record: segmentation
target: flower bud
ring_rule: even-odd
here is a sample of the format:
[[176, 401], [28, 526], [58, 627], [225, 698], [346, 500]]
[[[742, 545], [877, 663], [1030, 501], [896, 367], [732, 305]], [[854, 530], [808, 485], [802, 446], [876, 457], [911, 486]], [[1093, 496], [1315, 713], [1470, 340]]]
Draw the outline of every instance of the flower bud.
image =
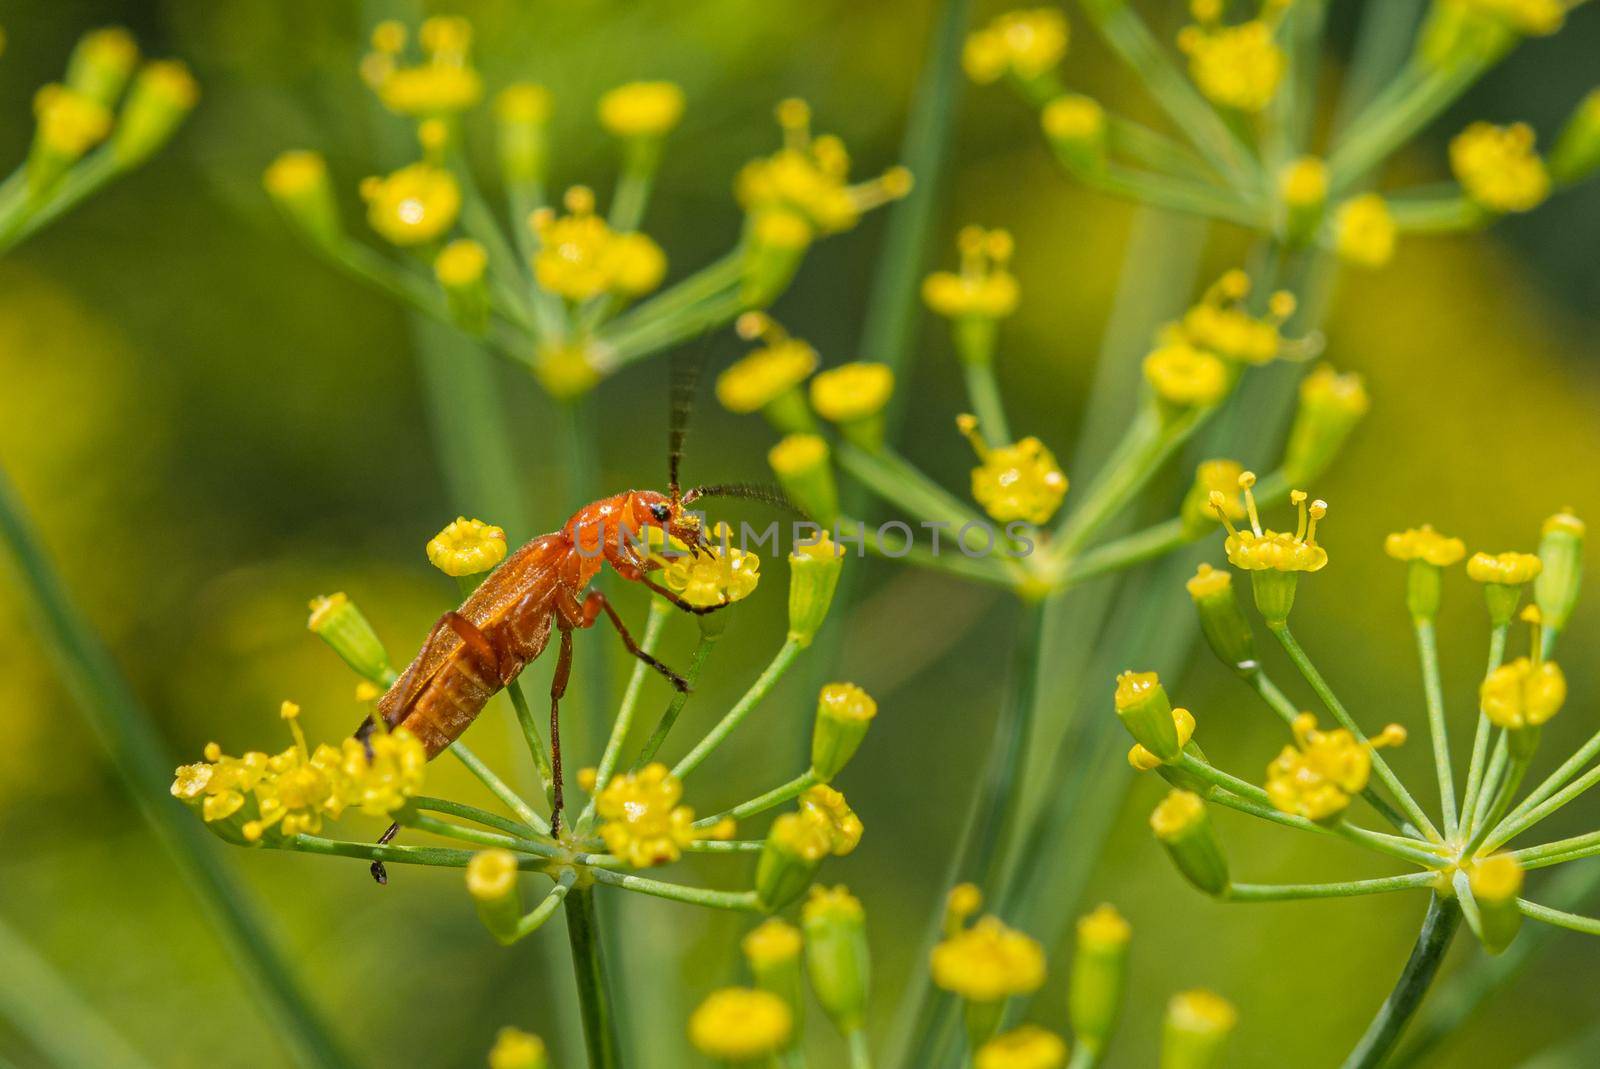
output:
[[26, 166], [29, 192], [36, 196], [51, 188], [71, 167], [106, 136], [112, 121], [110, 111], [96, 99], [63, 85], [53, 83], [41, 87], [35, 95], [33, 105], [36, 122], [35, 134]]
[[1050, 143], [1065, 166], [1073, 172], [1096, 174], [1104, 170], [1107, 150], [1106, 119], [1104, 111], [1098, 102], [1087, 96], [1069, 94], [1054, 98], [1041, 111], [1041, 124]]
[[339, 210], [330, 181], [325, 160], [320, 153], [303, 150], [293, 150], [281, 153], [263, 173], [263, 185], [276, 206], [296, 229], [315, 244], [324, 246], [334, 244], [343, 233]]
[[1223, 894], [1229, 885], [1228, 866], [1218, 837], [1200, 795], [1186, 790], [1172, 790], [1151, 814], [1150, 823], [1152, 829], [1184, 876], [1201, 891], [1213, 896]]
[[1253, 631], [1240, 606], [1232, 584], [1232, 574], [1203, 563], [1198, 566], [1197, 574], [1186, 582], [1186, 588], [1195, 606], [1206, 641], [1214, 653], [1224, 664], [1238, 672], [1253, 672], [1258, 668], [1253, 639]]
[[786, 290], [796, 273], [814, 237], [814, 231], [810, 223], [799, 213], [779, 208], [766, 208], [748, 215], [744, 232], [741, 297], [748, 308], [765, 308]]
[[1535, 599], [1541, 613], [1544, 626], [1557, 633], [1563, 630], [1576, 604], [1581, 586], [1583, 567], [1582, 557], [1585, 528], [1584, 522], [1567, 510], [1545, 520], [1538, 555], [1543, 568], [1535, 579]]
[[823, 418], [838, 425], [845, 438], [863, 449], [875, 451], [882, 445], [884, 430], [884, 411], [894, 388], [894, 374], [888, 365], [874, 361], [858, 361], [829, 369], [816, 375], [810, 383], [810, 395], [813, 408]]
[[1286, 447], [1282, 467], [1283, 474], [1291, 485], [1303, 485], [1314, 480], [1327, 469], [1370, 406], [1370, 400], [1360, 376], [1352, 373], [1341, 374], [1322, 364], [1301, 383], [1299, 405]]
[[768, 452], [768, 461], [786, 495], [810, 517], [823, 524], [832, 524], [838, 516], [838, 492], [830, 460], [831, 451], [826, 440], [819, 435], [808, 433], [792, 433], [781, 440]]
[[[1157, 757], [1143, 746], [1136, 743], [1130, 749], [1128, 756], [1129, 764], [1137, 771], [1143, 772], [1160, 770], [1164, 778], [1180, 786], [1190, 786], [1190, 774], [1182, 770], [1169, 768], [1167, 762]], [[1188, 709], [1176, 707], [1171, 711], [1180, 751], [1189, 746], [1196, 726], [1195, 719]], [[1201, 793], [1205, 793], [1204, 786], [1195, 786]]]
[[1460, 539], [1443, 536], [1427, 523], [1420, 527], [1388, 535], [1385, 541], [1385, 553], [1394, 559], [1409, 562], [1407, 585], [1407, 608], [1414, 621], [1431, 620], [1437, 615], [1440, 606], [1442, 569], [1457, 563], [1465, 556], [1465, 545]]
[[848, 683], [830, 683], [820, 690], [812, 741], [812, 771], [823, 782], [831, 781], [851, 759], [863, 740], [877, 711], [877, 704], [861, 687]]
[[1195, 478], [1180, 507], [1180, 517], [1186, 538], [1198, 539], [1214, 531], [1219, 518], [1212, 508], [1211, 495], [1214, 491], [1223, 495], [1222, 507], [1231, 521], [1242, 521], [1246, 514], [1239, 495], [1239, 478], [1243, 471], [1242, 464], [1230, 459], [1204, 460], [1197, 466]]
[[993, 1037], [976, 1050], [972, 1063], [973, 1069], [1059, 1069], [1066, 1064], [1068, 1045], [1056, 1034], [1034, 1025], [1025, 1024]]
[[848, 1034], [863, 1027], [870, 980], [870, 959], [866, 937], [864, 912], [860, 903], [843, 886], [830, 889], [814, 886], [802, 910], [807, 971], [819, 1002], [842, 1034]]
[[800, 929], [776, 917], [768, 919], [747, 934], [741, 942], [741, 950], [759, 987], [783, 998], [796, 1022], [800, 1021], [803, 1004], [803, 982], [800, 964], [803, 942]]
[[360, 609], [341, 592], [315, 598], [309, 603], [311, 613], [306, 626], [326, 643], [362, 678], [386, 687], [394, 680], [395, 674], [383, 645]]
[[1285, 238], [1292, 244], [1303, 244], [1313, 237], [1320, 225], [1326, 204], [1329, 182], [1327, 166], [1321, 159], [1313, 156], [1302, 156], [1292, 161], [1283, 168], [1278, 177], [1280, 198], [1283, 204]]
[[138, 46], [129, 32], [122, 27], [107, 27], [84, 34], [75, 46], [68, 64], [65, 82], [68, 87], [108, 107], [114, 106], [126, 85], [139, 59]]
[[1170, 761], [1178, 756], [1182, 748], [1173, 719], [1173, 711], [1168, 697], [1155, 672], [1136, 672], [1129, 670], [1118, 676], [1114, 699], [1115, 712], [1124, 726], [1139, 744], [1161, 761]]
[[503, 560], [508, 550], [504, 530], [475, 519], [470, 520], [459, 516], [427, 543], [426, 552], [431, 563], [447, 575], [458, 578], [489, 571]]
[[805, 648], [810, 645], [827, 616], [843, 568], [843, 550], [829, 539], [825, 532], [818, 532], [816, 540], [797, 542], [789, 557], [790, 577], [788, 604], [789, 629], [787, 638]]
[[1550, 173], [1558, 183], [1568, 184], [1583, 180], [1600, 168], [1600, 87], [1590, 91], [1576, 108], [1559, 136], [1549, 161]]
[[512, 1027], [505, 1027], [499, 1030], [495, 1043], [488, 1056], [488, 1069], [547, 1069], [548, 1059], [546, 1046], [538, 1036]]
[[1101, 1051], [1115, 1027], [1124, 993], [1127, 949], [1131, 936], [1130, 924], [1109, 904], [1103, 904], [1077, 921], [1077, 945], [1072, 962], [1069, 992], [1069, 1014], [1075, 1041], [1093, 1051]]
[[1268, 569], [1251, 572], [1252, 593], [1255, 604], [1270, 628], [1284, 624], [1291, 612], [1296, 594], [1299, 573], [1293, 571], [1285, 572]]
[[757, 863], [755, 890], [762, 908], [769, 912], [777, 911], [796, 900], [811, 883], [822, 860], [832, 850], [832, 833], [825, 818], [813, 810], [782, 814], [772, 824]]
[[1198, 989], [1179, 993], [1169, 1002], [1163, 1029], [1163, 1038], [1159, 1069], [1210, 1069], [1221, 1064], [1222, 1048], [1237, 1023], [1237, 1013], [1231, 1003], [1209, 991]]
[[747, 312], [739, 317], [735, 326], [740, 336], [748, 340], [761, 339], [765, 344], [728, 367], [716, 379], [714, 391], [719, 403], [732, 412], [741, 414], [759, 411], [776, 428], [786, 433], [808, 432], [816, 427], [800, 387], [818, 366], [818, 355], [812, 347], [801, 339], [791, 337], [770, 317], [760, 312]]
[[435, 277], [444, 291], [452, 317], [461, 328], [471, 334], [483, 334], [489, 326], [490, 304], [485, 278], [488, 260], [487, 253], [482, 244], [470, 239], [458, 239], [445, 246], [434, 260]]
[[544, 87], [528, 82], [508, 86], [495, 97], [494, 110], [498, 151], [503, 175], [510, 184], [539, 183], [545, 176], [547, 151], [547, 127], [551, 111], [551, 96]]
[[469, 861], [465, 871], [467, 889], [475, 901], [480, 920], [497, 940], [508, 945], [515, 941], [517, 928], [522, 912], [516, 856], [506, 849], [493, 848], [475, 853]]
[[1542, 559], [1532, 554], [1506, 552], [1495, 554], [1480, 552], [1474, 554], [1467, 562], [1468, 577], [1484, 585], [1485, 603], [1494, 627], [1504, 627], [1510, 623], [1520, 601], [1523, 585], [1536, 579], [1542, 572]]
[[1522, 865], [1511, 855], [1502, 853], [1480, 860], [1473, 866], [1469, 878], [1471, 892], [1478, 909], [1482, 941], [1489, 953], [1498, 954], [1508, 947], [1519, 931], [1523, 917], [1517, 901], [1523, 885], [1524, 873]]
[[160, 60], [146, 64], [136, 76], [111, 140], [111, 151], [119, 164], [126, 167], [142, 162], [163, 145], [198, 102], [200, 89], [186, 67], [176, 60]]

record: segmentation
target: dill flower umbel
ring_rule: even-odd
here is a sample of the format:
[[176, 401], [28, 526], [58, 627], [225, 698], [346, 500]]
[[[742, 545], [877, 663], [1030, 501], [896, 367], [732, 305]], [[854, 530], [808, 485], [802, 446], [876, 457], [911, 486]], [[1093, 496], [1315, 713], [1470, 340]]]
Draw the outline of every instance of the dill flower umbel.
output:
[[598, 105], [600, 123], [613, 135], [624, 138], [658, 138], [671, 131], [681, 120], [686, 105], [682, 89], [674, 83], [662, 81], [632, 82], [615, 88], [602, 95]]
[[689, 1038], [697, 1050], [709, 1056], [733, 1063], [745, 1063], [770, 1056], [787, 1045], [793, 1030], [793, 1018], [789, 1007], [776, 995], [766, 991], [744, 988], [724, 988], [709, 995], [691, 1015], [688, 1026]]
[[1189, 57], [1190, 74], [1199, 90], [1215, 104], [1247, 113], [1261, 112], [1276, 94], [1286, 65], [1285, 55], [1274, 39], [1276, 26], [1287, 3], [1282, 0], [1261, 0], [1261, 16], [1232, 26], [1221, 23], [1223, 4], [1218, 0], [1191, 0], [1190, 8], [1196, 22], [1180, 31], [1177, 44]]
[[1066, 1061], [1067, 1045], [1060, 1037], [1035, 1025], [1024, 1025], [1014, 1030], [996, 1036], [978, 1049], [973, 1062], [975, 1069], [1059, 1069]]
[[1397, 243], [1397, 226], [1384, 198], [1375, 192], [1352, 197], [1340, 204], [1334, 216], [1335, 248], [1339, 256], [1346, 261], [1363, 267], [1376, 268], [1387, 264], [1392, 257]]
[[491, 570], [503, 560], [508, 550], [504, 530], [479, 520], [459, 517], [444, 528], [427, 543], [426, 550], [429, 561], [439, 570], [452, 577], [468, 576]]
[[1327, 564], [1327, 552], [1316, 541], [1316, 525], [1327, 513], [1327, 504], [1319, 500], [1308, 504], [1305, 491], [1292, 491], [1290, 500], [1298, 507], [1299, 523], [1293, 534], [1264, 530], [1261, 526], [1253, 492], [1256, 476], [1248, 471], [1239, 476], [1239, 485], [1245, 496], [1250, 528], [1242, 531], [1234, 527], [1221, 494], [1213, 491], [1212, 501], [1215, 514], [1229, 531], [1224, 547], [1231, 564], [1239, 568], [1254, 572], [1268, 570], [1283, 572], [1317, 572]]
[[1336, 816], [1347, 807], [1352, 796], [1366, 788], [1371, 772], [1371, 749], [1400, 744], [1405, 740], [1405, 731], [1397, 725], [1389, 725], [1378, 737], [1364, 743], [1343, 727], [1326, 732], [1318, 730], [1315, 716], [1304, 712], [1292, 722], [1296, 745], [1285, 747], [1268, 767], [1266, 792], [1273, 805], [1279, 810], [1319, 821]]
[[679, 804], [682, 797], [682, 784], [662, 763], [651, 763], [637, 773], [622, 773], [611, 778], [596, 799], [596, 811], [602, 819], [599, 833], [608, 850], [636, 869], [677, 861], [685, 847], [701, 837], [728, 838], [733, 829], [727, 824], [703, 832], [694, 828], [694, 810]]
[[1045, 977], [1045, 955], [1040, 943], [1025, 934], [1008, 927], [997, 917], [985, 916], [970, 927], [960, 930], [937, 945], [932, 951], [931, 964], [934, 982], [940, 987], [972, 1002], [992, 1003], [1017, 995], [1031, 994], [1043, 984]]
[[461, 192], [455, 179], [446, 169], [424, 161], [407, 165], [384, 177], [370, 177], [362, 183], [361, 193], [368, 205], [368, 221], [374, 231], [394, 245], [405, 247], [433, 242], [448, 233], [454, 225], [461, 207]]
[[638, 296], [657, 288], [666, 272], [666, 257], [658, 245], [644, 234], [614, 232], [604, 219], [595, 214], [594, 194], [584, 186], [569, 188], [563, 201], [568, 214], [558, 217], [550, 208], [534, 213], [531, 223], [541, 245], [533, 263], [537, 283], [544, 289], [572, 301], [583, 301], [608, 293], [626, 297]]
[[971, 472], [972, 495], [991, 518], [1001, 523], [1021, 521], [1036, 525], [1047, 523], [1059, 508], [1068, 489], [1068, 479], [1061, 470], [1052, 452], [1036, 437], [1029, 436], [1009, 445], [991, 448], [979, 431], [977, 419], [968, 413], [957, 416], [957, 427], [971, 444], [981, 463]]
[[1244, 304], [1252, 289], [1251, 279], [1244, 271], [1233, 270], [1226, 273], [1207, 289], [1200, 302], [1190, 308], [1176, 325], [1174, 333], [1190, 344], [1232, 362], [1253, 365], [1267, 364], [1281, 354], [1285, 344], [1280, 327], [1295, 311], [1295, 298], [1286, 291], [1276, 291], [1268, 298], [1266, 314], [1259, 316], [1251, 314]]
[[952, 319], [971, 316], [992, 319], [1008, 317], [1017, 307], [1019, 291], [1016, 279], [1006, 268], [1015, 247], [1010, 234], [1003, 230], [988, 230], [975, 226], [966, 226], [958, 235], [960, 265], [957, 272], [939, 271], [926, 276], [922, 286], [922, 297], [929, 308], [937, 314]]
[[1450, 165], [1466, 193], [1483, 208], [1496, 213], [1527, 212], [1542, 203], [1550, 191], [1550, 175], [1534, 148], [1535, 136], [1531, 127], [1521, 122], [1504, 127], [1477, 121], [1455, 136], [1450, 145]]
[[663, 584], [689, 604], [699, 607], [722, 606], [742, 600], [755, 590], [760, 578], [760, 559], [756, 554], [731, 546], [732, 530], [724, 523], [717, 523], [696, 554], [680, 551], [665, 559], [661, 574]]
[[1009, 74], [1024, 81], [1035, 79], [1047, 73], [1058, 64], [1067, 49], [1070, 35], [1069, 25], [1061, 12], [1056, 8], [1041, 7], [1007, 12], [995, 18], [985, 27], [970, 34], [964, 45], [962, 60], [965, 71], [973, 81], [982, 84], [992, 83]]

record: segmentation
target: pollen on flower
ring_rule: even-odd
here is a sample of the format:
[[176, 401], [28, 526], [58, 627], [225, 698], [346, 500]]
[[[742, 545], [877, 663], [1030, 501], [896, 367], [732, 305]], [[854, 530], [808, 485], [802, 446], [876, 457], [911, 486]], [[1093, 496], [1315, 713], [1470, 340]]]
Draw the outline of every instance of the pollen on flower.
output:
[[758, 972], [792, 961], [798, 957], [802, 948], [802, 936], [799, 929], [779, 918], [774, 917], [768, 919], [745, 935], [741, 941], [741, 949], [747, 961]]
[[1067, 1057], [1067, 1045], [1059, 1036], [1035, 1025], [1024, 1025], [991, 1039], [978, 1049], [974, 1058], [974, 1069], [1060, 1069]]
[[1512, 731], [1543, 724], [1554, 716], [1564, 704], [1567, 691], [1566, 681], [1560, 668], [1554, 661], [1537, 661], [1523, 656], [1496, 669], [1480, 684], [1480, 701], [1483, 712], [1495, 725]]
[[1467, 571], [1469, 578], [1480, 583], [1516, 586], [1532, 581], [1541, 573], [1543, 565], [1539, 557], [1533, 554], [1509, 551], [1496, 554], [1477, 552], [1468, 560]]
[[860, 361], [841, 365], [821, 372], [810, 383], [810, 395], [813, 408], [825, 419], [835, 423], [851, 423], [872, 417], [883, 409], [893, 392], [894, 374], [888, 365], [873, 361]]
[[429, 561], [439, 570], [452, 577], [468, 576], [488, 571], [500, 563], [508, 551], [504, 530], [478, 520], [459, 517], [444, 528], [427, 543], [426, 550]]
[[1046, 968], [1045, 955], [1041, 945], [1025, 933], [1009, 928], [997, 917], [985, 916], [969, 927], [953, 933], [933, 948], [930, 961], [933, 980], [937, 986], [974, 1003], [992, 1003], [1017, 995], [1031, 994], [1044, 984]]
[[1263, 110], [1275, 95], [1282, 79], [1286, 63], [1284, 52], [1274, 39], [1276, 15], [1281, 13], [1282, 4], [1266, 3], [1269, 12], [1262, 17], [1229, 26], [1221, 23], [1221, 5], [1202, 1], [1191, 5], [1196, 22], [1180, 31], [1177, 41], [1180, 50], [1188, 55], [1190, 74], [1200, 92], [1215, 104], [1243, 112], [1253, 113]]
[[602, 126], [615, 136], [626, 138], [651, 138], [663, 136], [677, 125], [684, 113], [685, 101], [682, 89], [674, 83], [663, 81], [644, 81], [625, 84], [606, 92], [599, 101], [598, 114]]
[[1420, 561], [1439, 567], [1451, 566], [1462, 560], [1466, 555], [1465, 543], [1460, 539], [1442, 535], [1429, 524], [1388, 535], [1385, 540], [1385, 551], [1388, 556], [1401, 561]]
[[1143, 365], [1144, 377], [1159, 398], [1170, 405], [1181, 408], [1211, 406], [1222, 400], [1230, 386], [1230, 376], [1226, 365], [1216, 355], [1179, 340], [1174, 340], [1160, 346], [1146, 356]]
[[1537, 207], [1549, 194], [1551, 181], [1544, 163], [1535, 150], [1535, 133], [1525, 122], [1502, 126], [1476, 121], [1451, 140], [1449, 149], [1451, 168], [1469, 197], [1484, 208], [1497, 213], [1524, 212]]
[[38, 90], [33, 101], [39, 141], [54, 154], [76, 159], [106, 137], [112, 127], [112, 116], [106, 105], [88, 95], [59, 84], [48, 84]]
[[688, 1026], [690, 1042], [703, 1054], [732, 1063], [746, 1063], [771, 1056], [788, 1043], [793, 1027], [792, 1013], [782, 998], [766, 991], [746, 988], [724, 988], [709, 995], [691, 1015]]
[[1316, 526], [1327, 513], [1327, 504], [1319, 499], [1307, 505], [1307, 493], [1298, 490], [1291, 492], [1291, 501], [1298, 507], [1299, 521], [1295, 533], [1281, 533], [1261, 527], [1253, 491], [1256, 479], [1254, 473], [1246, 472], [1239, 477], [1239, 485], [1244, 494], [1251, 527], [1243, 530], [1237, 529], [1227, 513], [1226, 500], [1220, 492], [1213, 492], [1211, 499], [1213, 512], [1228, 530], [1225, 550], [1233, 566], [1252, 571], [1313, 572], [1321, 570], [1327, 563], [1327, 553], [1316, 541]]
[[1303, 712], [1293, 723], [1296, 745], [1286, 746], [1268, 768], [1266, 790], [1270, 801], [1278, 810], [1318, 821], [1329, 819], [1346, 809], [1353, 795], [1366, 788], [1371, 769], [1371, 750], [1383, 746], [1396, 745], [1404, 741], [1404, 731], [1386, 730], [1364, 745], [1349, 731], [1342, 728], [1327, 732], [1318, 731], [1315, 715]]
[[936, 271], [923, 279], [922, 294], [924, 301], [933, 312], [948, 318], [976, 317], [996, 319], [1010, 315], [1016, 308], [1019, 292], [1016, 278], [1006, 269], [1014, 248], [1010, 234], [1003, 230], [988, 230], [975, 226], [963, 227], [958, 237], [960, 261], [958, 272]]
[[614, 232], [603, 218], [595, 214], [593, 193], [585, 187], [577, 186], [569, 189], [563, 201], [568, 214], [558, 216], [549, 208], [533, 213], [530, 223], [541, 245], [532, 262], [539, 287], [572, 301], [584, 301], [608, 293], [629, 297], [638, 296], [657, 288], [666, 272], [666, 256], [652, 239], [638, 232]]
[[603, 820], [598, 831], [608, 850], [636, 869], [677, 861], [686, 846], [702, 836], [693, 826], [693, 810], [680, 804], [683, 784], [662, 764], [656, 761], [636, 773], [619, 774], [611, 778], [596, 799], [596, 811]]
[[1069, 25], [1059, 8], [1040, 7], [1033, 9], [1006, 12], [968, 36], [963, 49], [963, 66], [970, 79], [980, 84], [992, 83], [1009, 74], [1025, 80], [1036, 78], [1055, 67], [1067, 50], [1070, 36]]
[[1061, 470], [1052, 452], [1035, 437], [1029, 436], [1009, 445], [991, 448], [980, 433], [975, 416], [964, 414], [957, 417], [958, 428], [970, 442], [981, 463], [971, 471], [972, 496], [991, 518], [1002, 524], [1018, 520], [1037, 525], [1047, 523], [1060, 506], [1068, 489], [1068, 479]]
[[734, 363], [718, 376], [715, 385], [717, 400], [729, 411], [742, 414], [758, 411], [805, 381], [817, 368], [819, 361], [817, 352], [804, 341], [789, 336], [774, 320], [762, 313], [752, 312], [741, 316], [737, 323], [738, 331], [746, 340], [761, 339], [765, 344]]
[[[759, 581], [760, 558], [755, 554], [733, 546], [731, 529], [724, 523], [717, 523], [696, 552], [692, 553], [680, 546], [669, 556], [656, 557], [662, 564], [662, 580], [665, 586], [692, 606], [705, 607], [726, 605], [743, 599], [753, 592]], [[649, 527], [647, 536], [653, 540], [660, 537], [659, 529]]]
[[362, 75], [389, 111], [416, 118], [457, 114], [479, 103], [483, 90], [481, 77], [471, 64], [470, 51], [472, 35], [470, 23], [459, 17], [433, 17], [424, 21], [417, 36], [425, 57], [420, 63], [407, 66], [400, 62], [406, 39], [404, 26], [392, 20], [379, 24], [372, 36], [373, 51], [362, 60]]
[[1396, 246], [1397, 230], [1393, 217], [1383, 197], [1375, 192], [1352, 197], [1340, 204], [1334, 218], [1335, 247], [1338, 254], [1345, 261], [1369, 268], [1381, 267], [1391, 259]]
[[370, 177], [362, 183], [361, 193], [368, 206], [368, 222], [379, 235], [397, 246], [411, 246], [431, 242], [443, 236], [453, 227], [461, 207], [460, 189], [454, 177], [445, 169], [425, 161], [405, 166], [385, 177]]
[[842, 793], [825, 784], [819, 784], [806, 790], [799, 800], [801, 813], [812, 813], [825, 820], [830, 840], [830, 852], [836, 856], [844, 856], [853, 852], [861, 840], [864, 829], [862, 822], [850, 807]]

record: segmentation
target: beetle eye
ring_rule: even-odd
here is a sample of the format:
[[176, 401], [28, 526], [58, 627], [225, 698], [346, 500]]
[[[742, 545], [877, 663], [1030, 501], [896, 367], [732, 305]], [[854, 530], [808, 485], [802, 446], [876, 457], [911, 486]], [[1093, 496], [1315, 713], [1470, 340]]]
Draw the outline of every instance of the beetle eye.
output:
[[650, 506], [650, 511], [656, 520], [663, 523], [667, 521], [670, 515], [670, 510], [667, 505], [658, 503]]

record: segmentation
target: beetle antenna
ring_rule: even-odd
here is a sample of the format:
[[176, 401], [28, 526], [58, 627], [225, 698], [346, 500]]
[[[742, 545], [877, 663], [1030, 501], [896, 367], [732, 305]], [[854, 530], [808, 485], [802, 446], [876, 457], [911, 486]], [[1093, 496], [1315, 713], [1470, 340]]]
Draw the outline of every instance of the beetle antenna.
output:
[[770, 484], [754, 483], [726, 483], [708, 485], [692, 488], [683, 495], [682, 501], [686, 505], [701, 498], [736, 498], [761, 502], [790, 513], [809, 522], [813, 522], [811, 517], [785, 495], [781, 489]]
[[670, 392], [668, 458], [669, 491], [674, 503], [680, 500], [680, 470], [689, 423], [694, 404], [699, 376], [711, 341], [709, 331], [698, 345], [678, 349], [672, 355], [670, 363]]

